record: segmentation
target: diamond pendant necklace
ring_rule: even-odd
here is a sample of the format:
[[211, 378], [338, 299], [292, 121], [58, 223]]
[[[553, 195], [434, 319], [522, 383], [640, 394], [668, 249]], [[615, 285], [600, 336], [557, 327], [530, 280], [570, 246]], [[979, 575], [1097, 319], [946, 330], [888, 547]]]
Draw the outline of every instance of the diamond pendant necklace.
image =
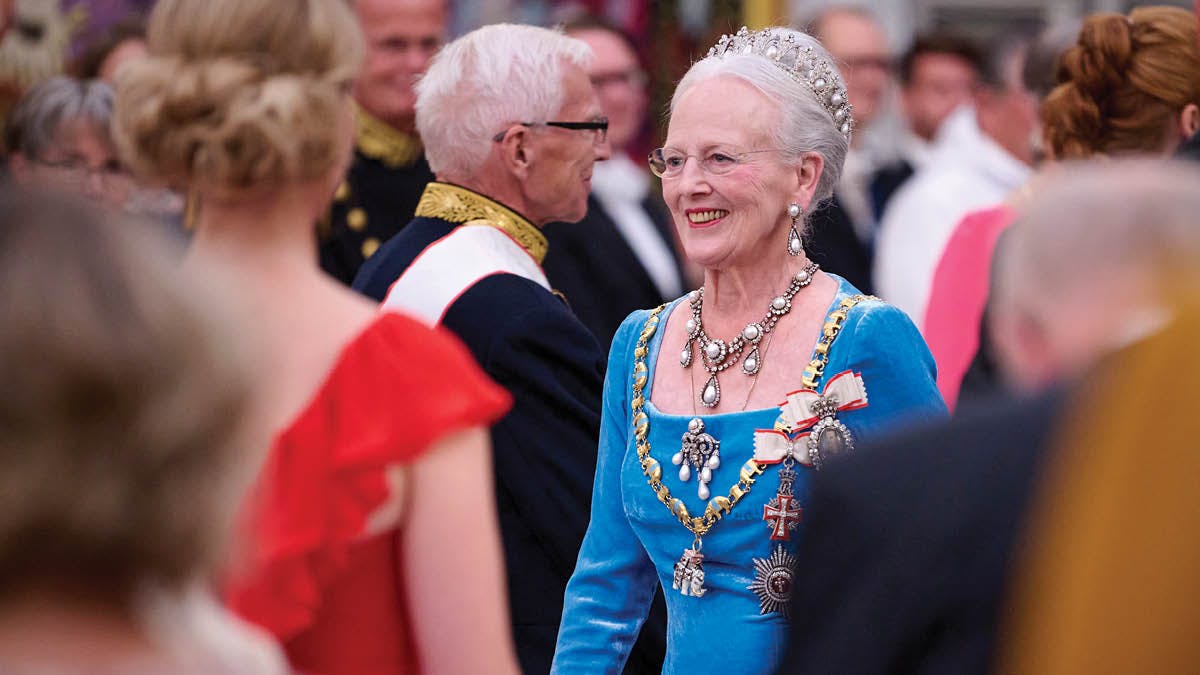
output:
[[741, 371], [748, 376], [757, 375], [763, 361], [758, 345], [762, 338], [773, 330], [778, 320], [790, 311], [792, 299], [797, 292], [811, 283], [818, 268], [815, 263], [810, 262], [805, 268], [793, 276], [786, 291], [771, 300], [766, 314], [761, 321], [747, 324], [739, 334], [729, 341], [709, 337], [704, 329], [702, 321], [703, 287], [688, 294], [692, 315], [686, 325], [687, 339], [680, 355], [680, 365], [687, 369], [693, 364], [693, 345], [699, 345], [701, 364], [710, 376], [697, 398], [704, 407], [713, 408], [719, 404], [721, 396], [718, 374], [741, 361]]
[[[692, 402], [693, 418], [689, 421], [688, 430], [681, 438], [681, 448], [672, 458], [672, 463], [679, 468], [679, 480], [687, 483], [694, 471], [697, 475], [698, 488], [697, 493], [700, 499], [707, 500], [710, 496], [709, 484], [712, 478], [712, 472], [720, 467], [720, 440], [706, 432], [703, 419], [697, 415], [695, 398]], [[744, 412], [757, 382], [757, 372], [752, 379], [741, 409]], [[773, 336], [769, 335], [762, 349], [763, 357], [769, 349]], [[695, 389], [694, 371], [690, 371], [691, 390]]]

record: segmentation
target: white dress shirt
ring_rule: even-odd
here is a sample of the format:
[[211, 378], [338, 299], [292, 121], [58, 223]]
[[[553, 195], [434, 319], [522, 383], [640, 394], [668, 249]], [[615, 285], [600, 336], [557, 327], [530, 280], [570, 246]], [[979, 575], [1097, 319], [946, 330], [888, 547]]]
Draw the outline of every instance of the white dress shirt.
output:
[[952, 113], [941, 126], [930, 161], [896, 192], [883, 215], [877, 245], [874, 272], [875, 290], [882, 298], [904, 310], [921, 330], [933, 275], [948, 240], [961, 218], [971, 211], [1001, 203], [1014, 190], [1024, 184], [1031, 174], [1031, 168], [1007, 152], [979, 129], [973, 107], [964, 106]]
[[595, 163], [592, 178], [592, 191], [631, 248], [663, 298], [676, 298], [683, 293], [683, 280], [669, 246], [641, 204], [650, 191], [648, 171], [637, 166], [623, 153], [617, 153], [609, 160]]

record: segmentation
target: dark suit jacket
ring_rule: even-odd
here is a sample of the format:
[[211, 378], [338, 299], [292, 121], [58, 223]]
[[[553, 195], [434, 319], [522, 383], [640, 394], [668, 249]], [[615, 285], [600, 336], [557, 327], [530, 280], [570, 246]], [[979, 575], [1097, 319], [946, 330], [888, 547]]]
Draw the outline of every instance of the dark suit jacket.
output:
[[843, 277], [861, 291], [869, 295], [872, 291], [872, 253], [868, 246], [859, 240], [848, 214], [836, 195], [820, 204], [810, 217], [809, 230], [804, 242], [806, 253], [810, 259], [820, 265], [823, 270]]
[[915, 173], [915, 168], [906, 160], [901, 159], [877, 169], [870, 178], [868, 188], [870, 196], [872, 209], [876, 221], [881, 221], [883, 213], [888, 203], [897, 190]]
[[1008, 585], [1013, 552], [1064, 395], [1056, 391], [1031, 400], [1001, 403], [966, 412], [942, 425], [916, 431], [862, 450], [816, 474], [805, 515], [805, 531], [796, 557], [800, 565], [794, 586], [791, 632], [781, 674], [987, 673], [991, 667], [996, 625]]
[[[588, 196], [588, 214], [579, 223], [553, 223], [546, 225], [543, 231], [549, 242], [549, 249], [543, 266], [552, 287], [564, 293], [573, 311], [598, 340], [605, 354], [620, 323], [634, 310], [652, 308], [674, 298], [664, 298], [612, 219], [594, 196]], [[643, 207], [671, 252], [682, 277], [682, 271], [671, 217], [657, 194], [652, 194], [643, 201]]]
[[[561, 618], [566, 583], [573, 571], [590, 515], [591, 491], [596, 465], [604, 360], [596, 341], [561, 300], [536, 283], [512, 274], [494, 274], [475, 283], [451, 305], [441, 323], [461, 338], [488, 375], [513, 394], [514, 406], [491, 430], [500, 531], [505, 554], [510, 610], [518, 659], [525, 674], [548, 674]], [[382, 301], [390, 286], [427, 246], [449, 233], [457, 226], [440, 219], [417, 217], [364, 264], [353, 288]], [[666, 639], [659, 636], [659, 650]]]

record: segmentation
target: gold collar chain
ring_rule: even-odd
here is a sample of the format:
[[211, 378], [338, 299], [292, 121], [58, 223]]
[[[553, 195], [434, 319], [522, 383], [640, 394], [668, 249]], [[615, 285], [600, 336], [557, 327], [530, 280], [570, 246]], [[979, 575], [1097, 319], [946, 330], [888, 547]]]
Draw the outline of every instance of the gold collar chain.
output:
[[518, 213], [493, 200], [465, 188], [446, 183], [431, 182], [426, 186], [415, 212], [416, 217], [432, 217], [459, 224], [480, 220], [504, 232], [525, 249], [538, 264], [542, 264], [548, 249], [548, 242], [538, 228]]
[[[649, 419], [644, 410], [645, 400], [643, 392], [648, 380], [648, 369], [646, 362], [649, 352], [649, 341], [656, 332], [662, 311], [667, 307], [663, 304], [651, 311], [635, 345], [631, 407], [636, 449], [642, 470], [656, 496], [685, 527], [697, 537], [704, 535], [733, 509], [765, 470], [766, 466], [751, 458], [740, 468], [738, 482], [731, 487], [728, 496], [717, 496], [708, 502], [703, 516], [692, 516], [681, 499], [673, 497], [661, 480], [663, 472], [660, 462], [650, 456], [649, 431]], [[862, 301], [876, 298], [864, 295], [846, 297], [827, 317], [822, 334], [815, 349], [815, 356], [804, 371], [803, 383], [806, 388], [816, 389], [816, 381], [823, 373], [829, 357], [829, 349], [842, 327], [851, 308]]]
[[817, 390], [817, 381], [822, 377], [829, 358], [829, 350], [834, 340], [839, 333], [847, 317], [849, 310], [858, 303], [867, 300], [878, 300], [876, 296], [864, 295], [853, 295], [844, 299], [836, 309], [829, 314], [823, 327], [822, 333], [814, 349], [815, 356], [805, 369], [802, 376], [802, 384], [806, 389]]
[[423, 146], [418, 137], [398, 130], [368, 113], [360, 105], [355, 105], [355, 114], [357, 122], [356, 147], [363, 155], [381, 162], [389, 168], [399, 168], [413, 165], [422, 154]]

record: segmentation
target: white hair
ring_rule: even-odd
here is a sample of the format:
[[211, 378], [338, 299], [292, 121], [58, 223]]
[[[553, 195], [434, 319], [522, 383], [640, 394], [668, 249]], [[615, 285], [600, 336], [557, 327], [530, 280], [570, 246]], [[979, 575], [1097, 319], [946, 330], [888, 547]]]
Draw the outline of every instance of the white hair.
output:
[[495, 135], [514, 123], [551, 121], [564, 105], [564, 66], [571, 65], [586, 69], [590, 65], [591, 51], [587, 44], [554, 30], [527, 25], [493, 24], [473, 31], [446, 45], [435, 57], [417, 86], [416, 127], [425, 147], [428, 163], [435, 174], [471, 174], [478, 170], [488, 155]]
[[115, 93], [107, 83], [97, 80], [80, 80], [64, 76], [56, 76], [38, 84], [25, 93], [10, 113], [5, 132], [5, 143], [9, 152], [18, 152], [34, 159], [42, 159], [46, 152], [62, 143], [59, 133], [66, 124], [79, 120], [86, 120], [94, 126], [104, 140], [109, 141]]
[[1150, 290], [1163, 281], [1159, 276], [1196, 269], [1200, 261], [1200, 171], [1183, 162], [1132, 160], [1094, 164], [1065, 164], [1059, 175], [1040, 190], [1002, 240], [995, 265], [994, 302], [997, 311], [1023, 313], [1038, 316], [1055, 313], [1059, 301], [1095, 289], [1099, 295], [1112, 284], [1148, 284]]
[[[823, 158], [824, 164], [814, 195], [814, 202], [829, 198], [841, 175], [849, 144], [848, 138], [840, 132], [831, 115], [816, 98], [811, 89], [766, 57], [755, 53], [709, 56], [693, 64], [678, 85], [671, 101], [672, 112], [686, 91], [698, 83], [721, 76], [737, 77], [755, 87], [777, 106], [780, 113], [780, 124], [770, 130], [772, 141], [788, 160], [798, 162], [803, 153], [815, 152]], [[768, 30], [783, 39], [792, 36], [800, 47], [812, 47], [814, 58], [828, 62], [839, 80], [844, 81], [828, 53], [814, 37], [798, 31], [776, 27]]]

